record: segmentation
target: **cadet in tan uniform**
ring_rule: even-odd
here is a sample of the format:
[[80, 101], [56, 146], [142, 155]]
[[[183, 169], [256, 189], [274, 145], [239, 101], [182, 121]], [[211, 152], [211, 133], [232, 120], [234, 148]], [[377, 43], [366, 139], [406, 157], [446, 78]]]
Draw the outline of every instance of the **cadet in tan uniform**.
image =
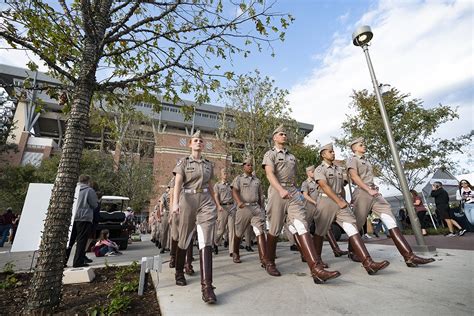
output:
[[261, 182], [257, 177], [252, 174], [253, 170], [253, 161], [248, 157], [243, 164], [243, 169], [244, 173], [236, 177], [232, 184], [232, 190], [234, 198], [238, 206], [236, 214], [235, 229], [235, 234], [233, 246], [233, 263], [241, 263], [239, 250], [242, 237], [250, 225], [255, 233], [258, 243], [258, 248], [261, 266], [265, 268], [268, 273], [273, 276], [280, 276], [279, 272], [276, 268], [274, 264], [267, 267], [267, 263], [265, 229], [264, 199]]
[[267, 261], [266, 265], [267, 269], [276, 269], [275, 264], [276, 246], [278, 237], [286, 220], [289, 228], [298, 243], [300, 250], [308, 265], [315, 283], [324, 283], [325, 281], [340, 276], [339, 272], [333, 272], [324, 270], [323, 266], [319, 264], [313, 242], [309, 233], [306, 220], [306, 211], [303, 204], [304, 199], [301, 193], [295, 188], [296, 172], [296, 159], [285, 147], [287, 140], [287, 136], [282, 124], [273, 133], [274, 148], [266, 152], [263, 159], [262, 165], [265, 170], [267, 178], [269, 181], [267, 213], [270, 225], [267, 237]]
[[[169, 229], [169, 233], [171, 241], [170, 257], [169, 268], [175, 268], [176, 256], [178, 245], [179, 233], [178, 229], [179, 225], [179, 218], [178, 214], [171, 212], [168, 217]], [[185, 273], [192, 276], [195, 272], [192, 265], [193, 257], [193, 241], [191, 240], [186, 252], [185, 262], [184, 269]], [[175, 177], [173, 176], [168, 185], [169, 191], [168, 195], [169, 197], [169, 204], [171, 208], [173, 204], [174, 191], [175, 181]]]
[[[218, 212], [216, 234], [214, 240], [214, 251], [217, 256], [218, 252], [218, 246], [225, 232], [227, 226], [228, 238], [229, 244], [232, 245], [233, 243], [235, 220], [236, 205], [235, 205], [232, 194], [232, 189], [231, 185], [227, 182], [228, 178], [228, 174], [226, 169], [221, 169], [221, 181], [215, 184], [214, 187], [215, 198]], [[229, 248], [229, 253], [232, 254], [231, 246]]]
[[169, 230], [169, 213], [170, 209], [169, 198], [169, 188], [167, 188], [165, 192], [162, 195], [160, 199], [160, 208], [159, 206], [160, 216], [159, 221], [161, 224], [160, 232], [161, 240], [161, 249], [160, 253], [164, 253], [165, 251], [168, 240]]
[[315, 219], [316, 223], [316, 230], [313, 239], [317, 254], [320, 259], [321, 255], [323, 242], [323, 236], [326, 235], [331, 225], [335, 221], [340, 225], [349, 237], [349, 243], [361, 259], [363, 266], [370, 275], [374, 274], [390, 265], [388, 261], [374, 262], [368, 252], [356, 227], [356, 220], [354, 216], [350, 211], [344, 195], [343, 180], [343, 173], [342, 169], [332, 163], [335, 159], [335, 155], [332, 144], [327, 144], [320, 149], [320, 155], [323, 161], [316, 169], [314, 173], [314, 178], [319, 187], [318, 189], [319, 195]]
[[204, 147], [204, 143], [199, 130], [191, 138], [190, 143], [191, 155], [180, 160], [177, 164], [173, 171], [176, 177], [175, 182], [173, 202], [173, 212], [179, 214], [179, 235], [176, 259], [176, 270], [175, 279], [177, 285], [186, 285], [183, 269], [184, 269], [184, 262], [187, 248], [191, 243], [195, 228], [196, 229], [198, 238], [200, 262], [202, 298], [205, 303], [214, 304], [217, 300], [213, 289], [212, 280], [212, 251], [214, 228], [217, 217], [217, 212], [211, 180], [213, 176], [213, 166], [211, 162], [203, 158], [201, 154]]
[[[318, 196], [317, 184], [314, 179], [314, 174], [315, 166], [310, 166], [306, 168], [306, 173], [308, 177], [301, 185], [301, 190], [305, 199], [305, 208], [307, 211], [307, 219], [308, 225], [315, 225], [315, 215]], [[337, 242], [333, 232], [331, 227], [326, 236], [336, 258], [343, 255], [347, 255], [348, 251], [341, 250]]]
[[[400, 253], [403, 257], [408, 267], [415, 267], [419, 264], [425, 264], [436, 261], [432, 258], [422, 258], [415, 255], [410, 246], [398, 228], [389, 203], [378, 193], [378, 188], [374, 183], [374, 178], [372, 166], [365, 158], [366, 148], [363, 138], [358, 138], [349, 143], [354, 156], [349, 157], [346, 164], [351, 180], [358, 187], [354, 190], [353, 197], [354, 213], [357, 220], [357, 225], [359, 229], [363, 226], [370, 211], [374, 212], [383, 222], [389, 230], [391, 237]], [[351, 253], [348, 256], [355, 261], [361, 260]]]

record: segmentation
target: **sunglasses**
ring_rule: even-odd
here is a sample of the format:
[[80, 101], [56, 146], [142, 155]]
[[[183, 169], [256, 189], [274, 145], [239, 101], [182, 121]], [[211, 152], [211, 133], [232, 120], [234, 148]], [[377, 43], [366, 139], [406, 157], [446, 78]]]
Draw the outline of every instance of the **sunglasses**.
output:
[[463, 184], [467, 184], [467, 182], [460, 182], [461, 186]]

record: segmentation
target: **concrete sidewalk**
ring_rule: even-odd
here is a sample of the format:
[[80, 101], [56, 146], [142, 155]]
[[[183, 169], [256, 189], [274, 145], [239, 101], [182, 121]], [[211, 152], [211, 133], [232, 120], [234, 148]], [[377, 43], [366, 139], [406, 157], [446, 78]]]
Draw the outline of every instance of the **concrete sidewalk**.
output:
[[[218, 301], [216, 305], [207, 305], [201, 299], [198, 255], [196, 249], [194, 267], [196, 274], [191, 277], [187, 276], [188, 285], [184, 287], [176, 286], [174, 280], [174, 269], [170, 269], [166, 262], [163, 266], [157, 293], [162, 314], [166, 316], [173, 315], [329, 315], [472, 315], [474, 303], [473, 294], [474, 282], [473, 251], [438, 249], [435, 262], [427, 266], [408, 269], [394, 246], [367, 244], [369, 251], [375, 260], [387, 259], [392, 263], [387, 269], [374, 276], [369, 276], [361, 266], [344, 257], [335, 258], [326, 242], [323, 251], [323, 258], [332, 268], [341, 271], [341, 276], [323, 285], [314, 284], [310, 275], [306, 263], [302, 263], [298, 253], [290, 251], [288, 243], [279, 243], [277, 250], [277, 266], [282, 273], [282, 277], [271, 277], [259, 266], [257, 253], [241, 252], [242, 264], [234, 264], [226, 251], [222, 248], [220, 254], [214, 257], [214, 284]], [[347, 243], [340, 242], [341, 248], [347, 248]]]

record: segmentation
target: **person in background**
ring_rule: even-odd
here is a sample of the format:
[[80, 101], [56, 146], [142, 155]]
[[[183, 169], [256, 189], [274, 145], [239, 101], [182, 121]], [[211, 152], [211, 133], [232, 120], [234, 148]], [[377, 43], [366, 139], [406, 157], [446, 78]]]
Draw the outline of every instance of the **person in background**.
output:
[[454, 232], [453, 225], [458, 229], [458, 235], [461, 236], [467, 231], [464, 229], [451, 217], [449, 203], [449, 196], [447, 192], [443, 187], [441, 182], [436, 181], [432, 185], [432, 190], [430, 194], [431, 197], [434, 197], [435, 201], [436, 207], [441, 217], [446, 223], [448, 227], [449, 233], [445, 236], [452, 237], [457, 236]]
[[463, 209], [466, 217], [470, 224], [474, 226], [474, 194], [473, 187], [468, 180], [462, 179], [459, 184], [459, 189], [456, 193], [456, 199], [461, 201], [461, 206]]
[[413, 189], [409, 191], [412, 195], [414, 207], [421, 226], [423, 236], [427, 235], [426, 229], [426, 225], [425, 221], [427, 210], [424, 205], [421, 198], [416, 190]]
[[0, 247], [3, 247], [4, 243], [7, 241], [11, 230], [13, 226], [13, 222], [16, 218], [13, 212], [11, 207], [10, 206], [2, 216], [0, 216]]
[[66, 266], [73, 245], [76, 243], [76, 250], [73, 262], [73, 267], [85, 267], [89, 265], [85, 261], [84, 263], [86, 245], [89, 234], [93, 225], [94, 209], [98, 206], [98, 200], [97, 195], [93, 188], [90, 187], [90, 177], [87, 175], [80, 175], [79, 180], [79, 193], [74, 221], [70, 241], [66, 253], [64, 265]]

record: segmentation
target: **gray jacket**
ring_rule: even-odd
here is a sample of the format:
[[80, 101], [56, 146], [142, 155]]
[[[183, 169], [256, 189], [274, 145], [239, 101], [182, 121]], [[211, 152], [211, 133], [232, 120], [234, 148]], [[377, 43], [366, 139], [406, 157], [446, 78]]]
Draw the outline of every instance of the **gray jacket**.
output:
[[78, 197], [77, 206], [75, 217], [74, 221], [89, 222], [93, 223], [93, 211], [98, 205], [98, 199], [95, 191], [90, 187], [87, 184], [79, 183], [80, 189]]

